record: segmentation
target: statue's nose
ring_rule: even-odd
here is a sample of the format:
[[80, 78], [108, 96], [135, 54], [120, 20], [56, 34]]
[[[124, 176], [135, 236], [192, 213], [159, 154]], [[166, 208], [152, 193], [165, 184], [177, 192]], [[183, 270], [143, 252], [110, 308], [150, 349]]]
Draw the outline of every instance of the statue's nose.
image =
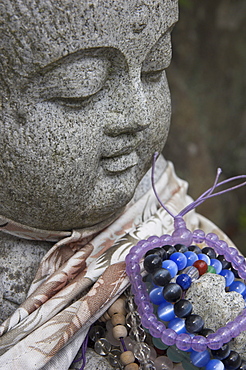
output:
[[150, 124], [150, 118], [147, 101], [143, 90], [136, 86], [129, 89], [131, 90], [123, 91], [121, 94], [114, 97], [114, 101], [112, 107], [105, 118], [104, 127], [104, 133], [109, 136], [116, 136], [123, 133], [134, 133], [146, 129]]

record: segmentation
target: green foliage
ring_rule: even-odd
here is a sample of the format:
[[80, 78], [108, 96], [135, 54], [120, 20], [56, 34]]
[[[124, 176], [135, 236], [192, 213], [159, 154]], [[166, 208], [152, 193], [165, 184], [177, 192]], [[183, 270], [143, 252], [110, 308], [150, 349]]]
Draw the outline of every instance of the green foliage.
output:
[[194, 4], [192, 0], [179, 0], [180, 6], [180, 7], [184, 7], [185, 8], [190, 9], [193, 5]]
[[244, 205], [239, 208], [239, 224], [240, 230], [244, 231], [245, 229], [246, 231], [246, 205], [245, 207]]

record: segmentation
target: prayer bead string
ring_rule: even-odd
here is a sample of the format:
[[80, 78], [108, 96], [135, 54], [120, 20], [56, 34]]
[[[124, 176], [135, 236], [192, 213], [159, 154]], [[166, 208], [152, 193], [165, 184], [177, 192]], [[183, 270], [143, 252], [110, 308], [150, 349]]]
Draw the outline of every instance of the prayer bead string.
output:
[[[149, 274], [146, 279], [151, 280], [155, 287], [150, 290], [150, 298], [151, 302], [158, 306], [157, 310], [158, 316], [162, 321], [169, 322], [168, 326], [174, 329], [176, 333], [183, 334], [183, 342], [181, 341], [179, 346], [179, 350], [190, 351], [190, 340], [189, 335], [184, 333], [196, 334], [197, 333], [206, 337], [214, 331], [207, 329], [203, 329], [204, 323], [201, 317], [197, 315], [192, 315], [192, 306], [190, 302], [184, 299], [180, 299], [180, 295], [176, 296], [176, 291], [173, 290], [171, 296], [165, 299], [165, 289], [170, 285], [169, 280], [163, 279], [157, 281], [156, 277], [160, 276], [160, 272], [163, 268], [159, 269], [161, 261], [168, 257], [173, 261], [178, 262], [175, 269], [173, 265], [167, 267], [172, 272], [185, 268], [190, 275], [184, 274], [184, 269], [181, 275], [177, 275], [176, 283], [181, 283], [181, 288], [185, 290], [191, 286], [191, 281], [187, 286], [187, 279], [183, 278], [193, 276], [193, 280], [207, 272], [211, 272], [208, 267], [207, 263], [212, 264], [212, 273], [220, 273], [223, 277], [225, 272], [230, 272], [233, 276], [238, 277], [237, 273], [221, 268], [224, 267], [230, 268], [232, 266], [221, 256], [217, 256], [212, 248], [206, 247], [201, 250], [196, 246], [185, 247], [181, 245], [172, 246], [168, 245], [161, 248], [154, 248], [146, 253], [144, 261], [144, 265]], [[242, 360], [239, 354], [234, 351], [230, 351], [229, 345], [225, 343], [224, 348], [211, 351], [212, 359], [209, 351], [205, 350], [200, 353], [192, 350], [190, 356], [190, 360], [192, 364], [200, 367], [205, 365], [207, 370], [223, 370], [224, 368], [237, 369], [241, 370], [246, 368], [246, 361]], [[235, 282], [232, 278], [229, 285], [231, 291], [236, 291], [241, 294], [245, 299], [246, 288], [245, 284], [239, 281]], [[196, 267], [187, 267], [187, 263], [190, 266], [192, 262]], [[176, 251], [181, 249], [183, 254]], [[196, 255], [191, 251], [196, 250]], [[156, 285], [161, 285], [161, 287], [156, 287]]]
[[[169, 286], [170, 279], [174, 280], [174, 276], [178, 271], [182, 273], [176, 276], [176, 283], [178, 282], [183, 291], [188, 289], [193, 281], [206, 272], [220, 273], [225, 279], [227, 286], [233, 286], [235, 277], [239, 277], [236, 271], [226, 259], [221, 255], [217, 256], [211, 247], [206, 247], [201, 250], [198, 246], [192, 244], [189, 248], [180, 244], [175, 246], [167, 245], [161, 248], [155, 248], [148, 251], [145, 256], [144, 265], [152, 277], [154, 284], [158, 285], [159, 279], [163, 285]], [[126, 322], [124, 314], [123, 300], [118, 300], [101, 318], [103, 321], [112, 322], [114, 336], [122, 342], [123, 353], [114, 349], [110, 353], [109, 349], [107, 354], [111, 364], [122, 370], [124, 363], [126, 370], [133, 369], [138, 369], [138, 364], [134, 362], [134, 356], [136, 351], [131, 351], [126, 347], [123, 337], [128, 334], [122, 327]], [[206, 366], [206, 370], [224, 369], [224, 364], [222, 361], [220, 352], [224, 350], [223, 346], [220, 350], [210, 352], [206, 349], [201, 352], [198, 352], [190, 349], [190, 341], [189, 334], [181, 333], [182, 340], [179, 341], [178, 350], [185, 356], [189, 356], [187, 361], [195, 367]], [[127, 306], [129, 312], [126, 317], [131, 317], [130, 327], [135, 329], [135, 338], [138, 342], [138, 346], [140, 355], [136, 361], [142, 362], [139, 369], [162, 369], [163, 363], [167, 365], [169, 359], [165, 356], [159, 356], [154, 361], [150, 357], [150, 349], [143, 341], [145, 337], [139, 334], [139, 323], [136, 319], [136, 308], [133, 304], [131, 295], [128, 295]], [[245, 370], [245, 363], [236, 352], [229, 350], [223, 361], [227, 364], [229, 363], [231, 369]], [[182, 313], [175, 316], [183, 316], [182, 311], [187, 309], [187, 300], [182, 298], [175, 303], [165, 302], [169, 305], [175, 307], [176, 313]], [[160, 298], [160, 294], [156, 294], [156, 290], [165, 288], [160, 286], [151, 290], [149, 294], [152, 303], [162, 305], [164, 297], [158, 302]], [[167, 355], [172, 355], [175, 349], [166, 345], [161, 346], [159, 338], [152, 337], [152, 342], [157, 348], [167, 349]], [[211, 329], [203, 329], [198, 333], [205, 338], [214, 332]], [[170, 277], [166, 280], [166, 276], [160, 278], [159, 269], [168, 271]], [[235, 283], [240, 283], [240, 294], [245, 295], [246, 285], [237, 281]], [[157, 315], [164, 321], [170, 321], [166, 315], [163, 315], [163, 311]], [[105, 339], [101, 338], [99, 342], [105, 346]], [[168, 368], [172, 369], [174, 364], [169, 364]], [[161, 266], [164, 262], [166, 269]], [[172, 263], [166, 265], [167, 260]], [[187, 351], [191, 350], [191, 354], [183, 351]], [[96, 351], [100, 346], [95, 346]], [[239, 290], [235, 287], [231, 290]], [[117, 356], [121, 361], [116, 360]], [[224, 346], [229, 347], [226, 343]], [[118, 302], [122, 302], [120, 306]], [[135, 326], [133, 323], [135, 319]], [[233, 271], [229, 270], [230, 267]], [[237, 366], [241, 363], [240, 367]]]
[[[181, 339], [177, 333], [170, 329], [167, 329], [163, 323], [157, 320], [155, 315], [153, 313], [153, 308], [149, 298], [147, 290], [142, 280], [140, 273], [140, 267], [139, 263], [141, 259], [150, 249], [159, 248], [166, 244], [173, 245], [172, 240], [172, 236], [168, 235], [164, 235], [160, 238], [156, 237], [151, 237], [147, 240], [140, 241], [137, 245], [132, 248], [126, 259], [126, 271], [129, 277], [134, 295], [137, 302], [139, 302], [138, 307], [138, 311], [141, 317], [143, 326], [150, 330], [155, 331], [157, 336], [167, 345], [179, 344]], [[218, 235], [210, 233], [206, 236], [202, 230], [196, 230], [193, 234], [193, 239], [195, 243], [205, 242], [207, 246], [211, 247], [219, 254], [224, 256], [227, 261], [231, 263], [233, 268], [237, 270], [239, 275], [242, 279], [246, 279], [246, 263], [243, 257], [239, 255], [238, 251], [234, 248], [228, 246], [226, 242], [219, 240]], [[191, 348], [195, 350], [204, 350], [208, 347], [211, 349], [219, 349], [223, 344], [228, 342], [232, 339], [234, 334], [233, 329], [235, 325], [238, 325], [240, 329], [240, 333], [246, 329], [246, 313], [245, 310], [233, 321], [227, 324], [224, 328], [220, 328], [220, 331], [217, 330], [214, 334], [210, 334], [206, 339], [202, 339], [197, 336], [191, 339]]]

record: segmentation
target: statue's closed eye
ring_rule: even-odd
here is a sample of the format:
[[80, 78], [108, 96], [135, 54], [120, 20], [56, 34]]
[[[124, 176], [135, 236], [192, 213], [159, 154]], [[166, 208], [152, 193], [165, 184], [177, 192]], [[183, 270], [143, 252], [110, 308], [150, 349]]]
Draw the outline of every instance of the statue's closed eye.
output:
[[68, 98], [60, 97], [50, 98], [49, 101], [53, 102], [60, 105], [75, 109], [78, 108], [78, 109], [83, 107], [87, 105], [92, 99], [93, 95], [88, 95], [90, 96], [74, 98], [72, 96], [71, 98], [67, 97]]
[[142, 66], [142, 75], [147, 77], [156, 78], [161, 77], [161, 72], [165, 70], [170, 64], [172, 55], [171, 40], [170, 30], [162, 36], [153, 47], [148, 54], [145, 59]]
[[141, 79], [147, 82], [151, 83], [151, 82], [155, 83], [160, 81], [163, 74], [164, 69], [162, 70], [152, 71], [146, 72], [142, 72], [141, 75]]
[[84, 102], [88, 101], [91, 97], [101, 90], [107, 78], [110, 62], [105, 58], [91, 57], [87, 57], [70, 63], [64, 63], [45, 74], [41, 79], [40, 87], [41, 91], [41, 97], [48, 101], [58, 102], [64, 105], [80, 105]]

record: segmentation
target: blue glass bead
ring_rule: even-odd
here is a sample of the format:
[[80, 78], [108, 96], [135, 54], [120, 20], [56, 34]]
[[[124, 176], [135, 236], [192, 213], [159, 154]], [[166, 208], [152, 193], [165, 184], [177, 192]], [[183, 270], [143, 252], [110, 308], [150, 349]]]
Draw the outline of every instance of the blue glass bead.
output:
[[221, 270], [220, 275], [224, 276], [226, 283], [226, 287], [230, 286], [234, 281], [234, 274], [232, 273], [233, 272], [227, 269], [222, 269], [222, 272]]
[[168, 328], [174, 330], [177, 334], [186, 333], [185, 322], [185, 320], [180, 318], [175, 318], [168, 323]]
[[175, 252], [177, 253], [173, 253], [170, 257], [170, 260], [174, 261], [177, 265], [178, 266], [178, 270], [181, 270], [185, 268], [187, 264], [187, 259], [185, 255], [185, 254], [179, 252]]
[[163, 291], [163, 295], [165, 299], [165, 300], [171, 303], [175, 303], [181, 299], [182, 295], [182, 290], [180, 286], [178, 284], [174, 283], [170, 283], [165, 287], [164, 287]]
[[186, 329], [189, 333], [197, 333], [199, 332], [203, 329], [204, 325], [204, 321], [202, 317], [198, 315], [192, 314], [185, 319], [185, 323]]
[[205, 370], [224, 370], [225, 368], [223, 362], [217, 359], [213, 359], [211, 360], [207, 363], [207, 364], [205, 368]]
[[178, 276], [176, 280], [176, 283], [180, 285], [183, 290], [187, 290], [191, 285], [192, 281], [191, 277], [187, 274], [182, 274]]
[[180, 318], [184, 318], [190, 315], [192, 311], [192, 305], [189, 301], [185, 299], [181, 299], [181, 300], [175, 303], [174, 306], [174, 312], [176, 316]]
[[162, 247], [163, 251], [164, 249], [167, 255], [167, 259], [169, 259], [172, 254], [176, 252], [177, 252], [174, 246], [169, 245], [165, 245]]
[[218, 274], [222, 271], [222, 263], [217, 259], [212, 258], [210, 261], [210, 265], [214, 267], [216, 271], [217, 275]]
[[210, 360], [210, 354], [208, 350], [204, 350], [206, 351], [200, 352], [191, 351], [190, 358], [192, 364], [198, 367], [203, 367], [207, 365], [207, 364]]
[[213, 248], [209, 247], [205, 247], [202, 249], [202, 253], [207, 255], [210, 259], [214, 259], [216, 258], [216, 254]]
[[226, 369], [231, 370], [237, 370], [241, 363], [241, 359], [240, 355], [236, 352], [234, 351], [230, 351], [230, 353], [228, 357], [223, 360], [224, 365]]
[[188, 247], [182, 244], [177, 244], [174, 246], [177, 252], [184, 253], [187, 251], [188, 251]]
[[149, 292], [149, 297], [151, 302], [156, 305], [159, 305], [165, 302], [166, 302], [163, 296], [163, 287], [157, 287], [153, 289]]
[[234, 281], [229, 287], [229, 291], [234, 291], [241, 294], [242, 295], [244, 295], [246, 292], [246, 287], [244, 283], [240, 281]]
[[222, 264], [222, 269], [230, 269], [231, 267], [231, 263], [227, 261], [223, 255], [218, 255], [217, 258]]
[[198, 260], [198, 257], [196, 253], [191, 251], [188, 251], [183, 254], [186, 256], [187, 260], [187, 266], [192, 266], [195, 261]]
[[147, 272], [152, 273], [157, 269], [161, 268], [162, 266], [162, 258], [159, 256], [155, 254], [150, 254], [144, 258], [144, 267]]
[[165, 286], [169, 283], [171, 279], [171, 275], [169, 271], [169, 270], [162, 268], [157, 270], [156, 270], [153, 275], [153, 283], [159, 286]]
[[162, 268], [164, 268], [168, 270], [169, 270], [170, 273], [172, 278], [175, 277], [178, 271], [178, 267], [176, 263], [174, 261], [170, 260], [166, 260], [162, 262]]
[[157, 310], [157, 314], [160, 320], [165, 321], [170, 321], [175, 318], [174, 306], [172, 303], [166, 302], [160, 305]]
[[220, 349], [216, 350], [211, 350], [211, 352], [214, 358], [221, 360], [222, 360], [228, 357], [230, 353], [230, 348], [229, 344], [225, 343]]
[[202, 253], [200, 248], [196, 245], [192, 245], [188, 247], [188, 250], [193, 252], [197, 254], [198, 254]]
[[202, 254], [198, 254], [198, 259], [201, 260], [205, 261], [207, 264], [208, 265], [210, 265], [210, 259], [206, 254], [200, 253]]

